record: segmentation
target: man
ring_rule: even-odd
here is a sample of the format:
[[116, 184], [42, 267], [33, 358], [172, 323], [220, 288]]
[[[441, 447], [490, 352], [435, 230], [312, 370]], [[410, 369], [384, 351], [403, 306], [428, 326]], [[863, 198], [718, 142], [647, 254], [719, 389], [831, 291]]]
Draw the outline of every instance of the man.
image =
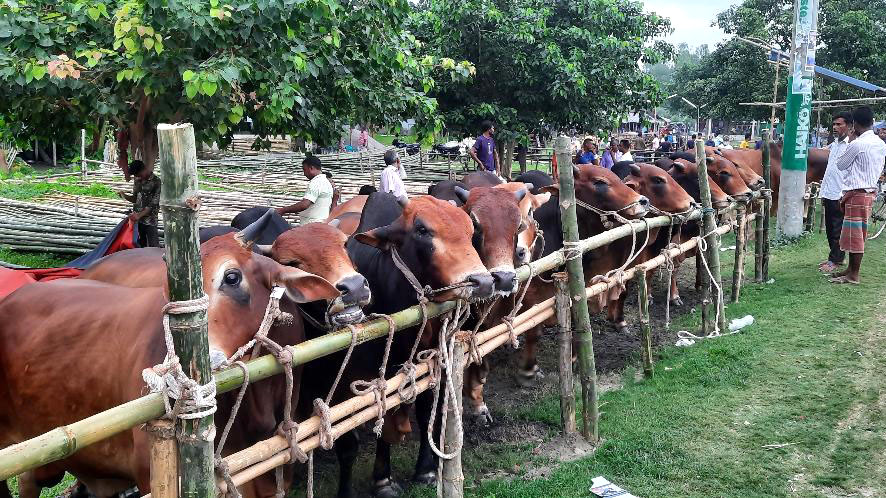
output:
[[279, 215], [300, 213], [300, 224], [303, 225], [314, 222], [325, 222], [329, 215], [334, 193], [332, 185], [322, 170], [322, 164], [318, 156], [307, 156], [302, 163], [302, 170], [305, 177], [309, 179], [307, 189], [302, 200], [290, 206], [276, 209]]
[[852, 120], [851, 113], [843, 111], [835, 115], [832, 121], [833, 130], [837, 138], [829, 147], [829, 153], [827, 167], [821, 185], [820, 194], [825, 212], [825, 219], [826, 235], [830, 249], [828, 258], [818, 266], [821, 272], [828, 274], [835, 272], [845, 259], [845, 253], [840, 248], [840, 236], [844, 217], [840, 204], [842, 192], [843, 173], [837, 167], [837, 160], [845, 150], [848, 145], [848, 135]]
[[615, 156], [617, 152], [617, 147], [615, 139], [611, 140], [607, 149], [606, 148], [601, 156], [599, 165], [607, 169], [611, 169], [615, 162]]
[[885, 142], [886, 142], [886, 125], [882, 125], [877, 131], [877, 135]]
[[500, 167], [499, 158], [494, 139], [495, 128], [491, 121], [484, 121], [481, 125], [481, 135], [477, 137], [474, 144], [469, 150], [470, 155], [480, 169], [498, 174]]
[[582, 147], [578, 154], [573, 159], [573, 164], [589, 164], [598, 165], [599, 161], [596, 156], [593, 150], [593, 140], [590, 138], [585, 138], [582, 144]]
[[834, 283], [842, 283], [859, 284], [859, 273], [867, 231], [867, 222], [870, 215], [879, 177], [882, 173], [886, 159], [886, 144], [870, 130], [873, 124], [873, 113], [869, 106], [859, 106], [852, 113], [854, 129], [844, 153], [837, 160], [837, 168], [844, 173], [841, 203], [844, 217], [840, 241], [840, 249], [849, 252], [849, 264], [846, 270], [835, 275], [830, 281]]
[[658, 134], [654, 134], [652, 139], [651, 146], [652, 150], [658, 150], [661, 142], [659, 137]]
[[751, 133], [745, 133], [744, 138], [744, 140], [739, 144], [739, 148], [742, 149], [749, 149], [750, 147]]
[[137, 226], [139, 247], [159, 247], [158, 218], [161, 188], [161, 181], [154, 173], [152, 168], [148, 168], [141, 160], [135, 160], [129, 164], [129, 172], [134, 178], [132, 195], [120, 192], [119, 195], [133, 204], [132, 212], [129, 216], [129, 221]]
[[695, 143], [697, 136], [696, 134], [692, 134], [690, 139], [687, 141], [686, 148], [685, 150], [694, 152], [695, 148]]
[[390, 150], [384, 153], [383, 159], [386, 166], [382, 171], [380, 177], [380, 191], [389, 193], [400, 199], [409, 199], [401, 176], [401, 166], [397, 151]]
[[620, 162], [629, 161], [633, 162], [634, 160], [632, 155], [630, 151], [631, 148], [630, 141], [626, 139], [622, 139], [618, 146], [618, 150], [621, 154], [616, 156], [616, 162]]

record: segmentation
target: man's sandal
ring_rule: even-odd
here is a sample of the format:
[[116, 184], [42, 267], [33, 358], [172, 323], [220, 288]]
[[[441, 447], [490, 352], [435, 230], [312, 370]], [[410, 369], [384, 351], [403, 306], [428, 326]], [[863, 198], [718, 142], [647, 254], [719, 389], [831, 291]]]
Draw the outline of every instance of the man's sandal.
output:
[[848, 277], [844, 275], [829, 279], [829, 282], [833, 283], [842, 284], [849, 284], [858, 285], [861, 283], [858, 281], [852, 280], [848, 278]]

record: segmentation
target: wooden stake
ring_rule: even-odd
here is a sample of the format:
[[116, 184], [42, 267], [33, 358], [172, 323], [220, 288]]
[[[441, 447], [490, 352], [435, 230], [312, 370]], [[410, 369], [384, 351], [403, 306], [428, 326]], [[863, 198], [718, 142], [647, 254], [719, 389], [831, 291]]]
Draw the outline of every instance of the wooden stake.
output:
[[703, 220], [703, 234], [707, 234], [705, 238], [707, 243], [707, 248], [705, 257], [708, 268], [713, 278], [711, 279], [706, 269], [703, 273], [706, 281], [710, 280], [709, 285], [705, 286], [710, 294], [711, 302], [714, 306], [708, 317], [708, 331], [713, 330], [715, 325], [711, 319], [717, 319], [717, 326], [721, 331], [725, 329], [725, 321], [724, 304], [722, 298], [722, 293], [714, 292], [717, 285], [722, 291], [722, 281], [720, 277], [719, 237], [713, 232], [716, 227], [712, 206], [707, 174], [705, 151], [703, 142], [699, 141], [696, 144], [696, 154], [699, 173], [700, 195], [704, 211]]
[[57, 149], [55, 140], [53, 140], [52, 143], [52, 163], [53, 167], [57, 167]]
[[[446, 414], [444, 453], [449, 453], [458, 450], [453, 458], [448, 460], [441, 459], [442, 470], [438, 474], [438, 496], [444, 498], [462, 498], [464, 494], [464, 475], [462, 469], [461, 455], [463, 444], [463, 420], [456, 419], [461, 413], [463, 394], [463, 378], [469, 333], [459, 332], [456, 336], [454, 342], [451, 370], [452, 383], [455, 394], [454, 399], [450, 399]], [[445, 385], [440, 388], [445, 389]]]
[[[596, 443], [598, 439], [598, 412], [595, 361], [587, 300], [584, 296], [585, 285], [581, 258], [580, 255], [566, 261], [566, 266], [568, 271], [569, 293], [572, 305], [573, 327], [578, 336], [579, 352], [582, 392], [582, 434], [589, 442]], [[564, 246], [579, 240], [575, 199], [574, 180], [571, 165], [569, 138], [561, 135], [555, 140], [555, 150], [559, 164], [560, 206]]]
[[[194, 130], [191, 124], [161, 124], [157, 127], [160, 166], [163, 180], [161, 199], [164, 221], [164, 232], [170, 301], [182, 301], [196, 299], [204, 295], [196, 210], [199, 200], [197, 196], [197, 169]], [[183, 438], [179, 445], [179, 454], [182, 496], [188, 498], [215, 498], [213, 444], [215, 431], [213, 415], [202, 418], [178, 422]], [[169, 320], [176, 352], [187, 376], [201, 385], [213, 382], [209, 357], [207, 311], [198, 311], [193, 313], [171, 314]]]
[[572, 343], [573, 337], [571, 325], [570, 304], [568, 286], [568, 275], [564, 272], [553, 273], [554, 282], [556, 287], [555, 304], [559, 336], [559, 374], [561, 421], [564, 434], [577, 433], [575, 395], [572, 369], [573, 359]]
[[732, 287], [731, 302], [736, 303], [739, 299], [743, 276], [746, 242], [746, 230], [747, 226], [746, 221], [746, 204], [743, 202], [738, 204], [735, 258], [732, 283]]
[[151, 442], [150, 457], [150, 473], [151, 495], [155, 498], [178, 498], [178, 450], [175, 435], [175, 426], [173, 421], [166, 419], [157, 419], [147, 423], [147, 429], [150, 435]]
[[763, 177], [765, 184], [766, 194], [764, 198], [763, 210], [762, 214], [763, 218], [762, 223], [762, 256], [761, 278], [760, 282], [768, 281], [769, 250], [770, 226], [771, 194], [770, 142], [772, 135], [772, 128], [763, 133], [762, 158]]
[[85, 160], [87, 158], [85, 157], [86, 151], [85, 145], [86, 137], [86, 129], [81, 129], [81, 179], [86, 181], [87, 173], [87, 164]]
[[653, 378], [652, 339], [651, 325], [649, 311], [649, 299], [647, 281], [645, 267], [641, 266], [636, 269], [634, 277], [637, 283], [638, 300], [642, 335], [642, 340], [641, 344], [644, 375], [648, 378]]

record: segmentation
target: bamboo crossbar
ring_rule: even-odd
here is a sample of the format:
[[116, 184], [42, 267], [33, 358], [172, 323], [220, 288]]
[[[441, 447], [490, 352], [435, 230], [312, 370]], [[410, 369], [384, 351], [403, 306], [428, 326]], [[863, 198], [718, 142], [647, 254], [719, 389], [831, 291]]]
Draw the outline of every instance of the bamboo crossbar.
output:
[[[86, 418], [0, 450], [0, 481], [69, 456], [79, 449], [159, 417], [164, 411], [163, 400], [160, 394], [154, 393], [136, 399]], [[286, 346], [293, 356], [293, 367], [348, 348], [351, 341], [351, 331], [347, 327], [296, 345]], [[673, 224], [673, 217], [659, 216], [618, 227], [580, 241], [578, 247], [582, 253], [599, 248], [621, 238], [650, 229]], [[520, 282], [526, 281], [531, 273], [536, 275], [561, 266], [566, 260], [563, 249], [516, 269]], [[254, 382], [281, 373], [282, 368], [273, 355], [265, 355], [247, 363], [250, 381]], [[388, 335], [388, 322], [381, 318], [357, 325], [357, 344]], [[230, 368], [214, 374], [219, 394], [230, 391], [242, 385], [244, 377], [241, 368]], [[398, 332], [417, 325], [421, 322], [421, 308], [416, 305], [391, 315]], [[428, 317], [435, 317], [455, 308], [455, 301], [427, 304]], [[616, 283], [601, 283], [591, 287], [588, 292], [599, 293]], [[701, 209], [692, 212], [683, 220], [698, 220], [701, 216]], [[553, 302], [551, 298], [549, 314], [553, 315]], [[506, 330], [499, 340], [507, 340]], [[626, 270], [625, 278], [633, 274]]]

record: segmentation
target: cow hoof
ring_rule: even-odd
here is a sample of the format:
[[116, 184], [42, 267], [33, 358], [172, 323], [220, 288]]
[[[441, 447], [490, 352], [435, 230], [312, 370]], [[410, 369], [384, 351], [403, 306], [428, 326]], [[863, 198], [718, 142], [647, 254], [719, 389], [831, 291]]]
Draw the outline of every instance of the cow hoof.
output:
[[516, 381], [519, 386], [526, 388], [536, 386], [538, 379], [544, 378], [544, 375], [536, 363], [531, 369], [526, 370], [520, 369], [516, 376]]
[[413, 481], [420, 484], [431, 485], [436, 484], [437, 479], [437, 475], [436, 471], [429, 471], [421, 474], [417, 474], [413, 477]]
[[483, 427], [487, 427], [493, 423], [493, 419], [487, 405], [483, 404], [482, 406], [478, 407], [472, 415], [473, 421], [478, 425]]
[[403, 492], [402, 487], [391, 479], [385, 479], [377, 483], [376, 483], [373, 495], [376, 498], [398, 498]]
[[680, 297], [676, 297], [672, 299], [671, 300], [670, 302], [672, 306], [683, 306], [684, 303]]
[[625, 333], [629, 332], [629, 328], [626, 322], [627, 321], [621, 321], [617, 323], [616, 322], [615, 327], [618, 332]]

